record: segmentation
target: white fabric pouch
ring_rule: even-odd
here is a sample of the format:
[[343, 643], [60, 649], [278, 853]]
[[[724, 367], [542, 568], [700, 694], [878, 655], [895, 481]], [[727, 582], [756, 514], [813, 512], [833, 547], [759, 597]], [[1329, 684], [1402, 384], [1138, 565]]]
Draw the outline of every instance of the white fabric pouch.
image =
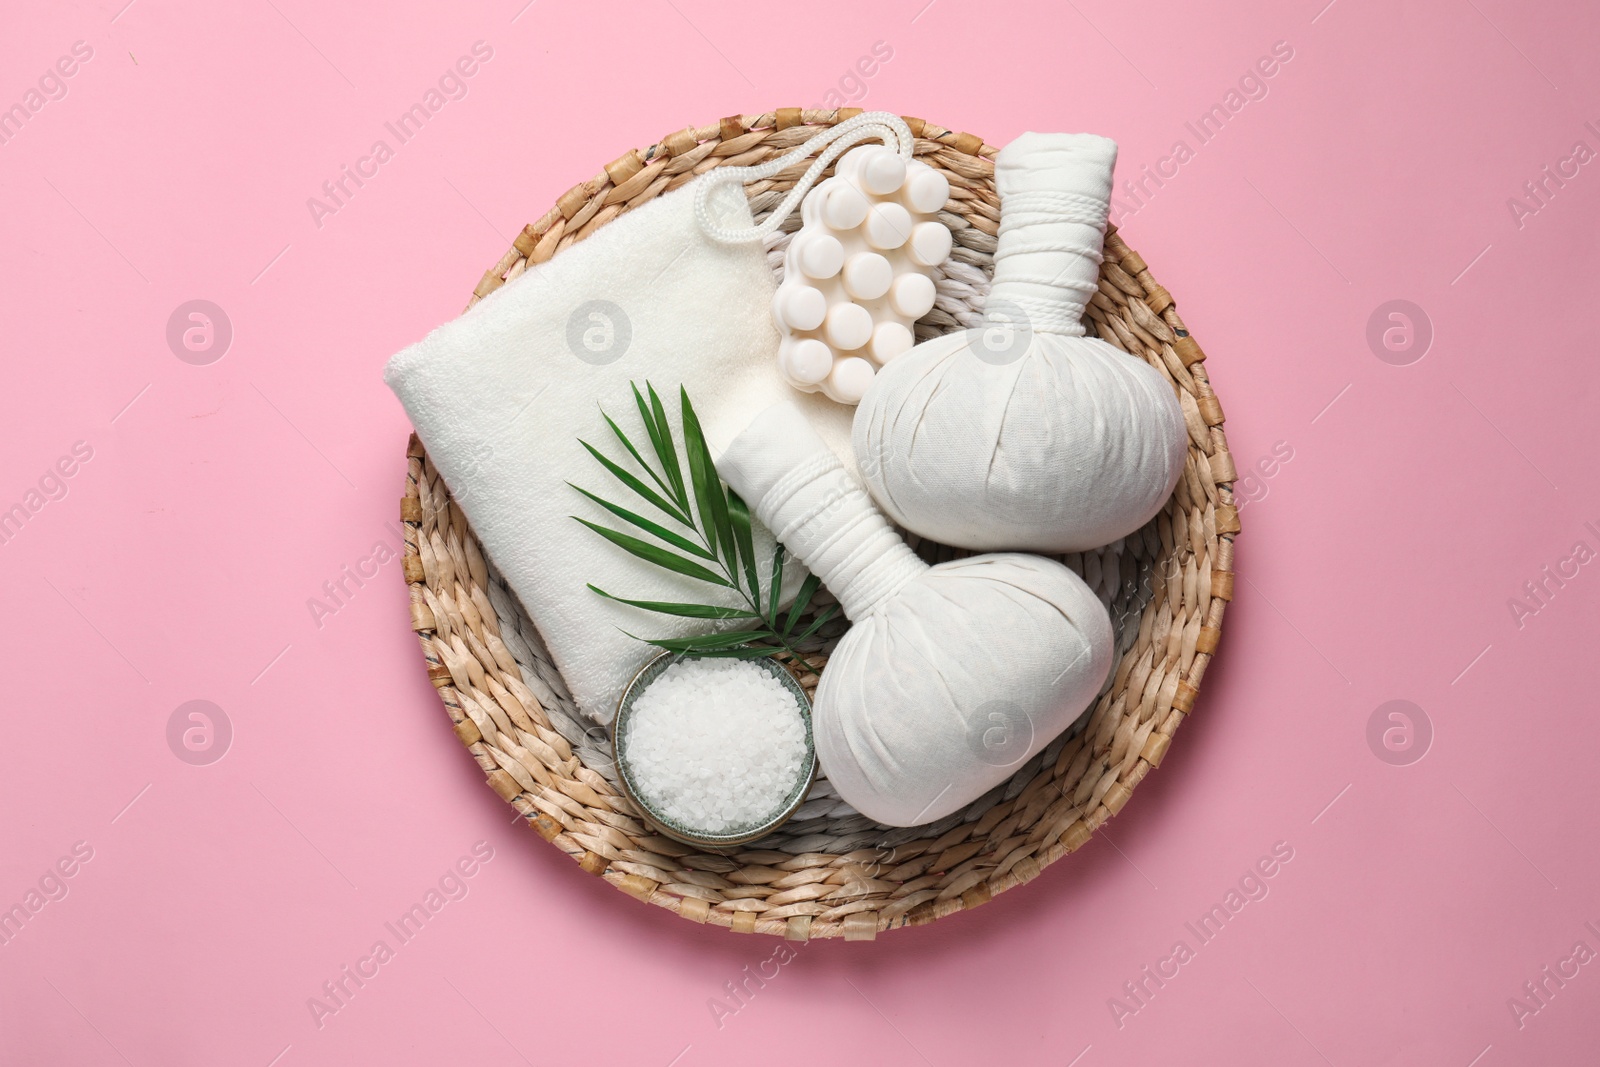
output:
[[1005, 779], [1070, 725], [1098, 694], [1113, 663], [1113, 636], [1107, 609], [1073, 571], [1045, 557], [1015, 553], [979, 555], [929, 567], [903, 542], [793, 404], [780, 404], [758, 416], [717, 461], [720, 474], [788, 548], [836, 595], [852, 626], [837, 645], [816, 688], [812, 718], [818, 760], [841, 797], [865, 815], [890, 826], [928, 823], [960, 809]]
[[1115, 142], [1094, 135], [1024, 133], [999, 152], [995, 169], [1000, 217], [993, 283], [985, 313], [987, 325], [930, 339], [890, 362], [875, 378], [854, 416], [856, 460], [875, 503], [904, 528], [944, 544], [977, 550], [1016, 549], [1055, 553], [1089, 550], [1130, 534], [1159, 513], [1182, 473], [1189, 442], [1181, 407], [1169, 381], [1144, 361], [1086, 334], [1082, 312], [1096, 291], [1116, 152]]

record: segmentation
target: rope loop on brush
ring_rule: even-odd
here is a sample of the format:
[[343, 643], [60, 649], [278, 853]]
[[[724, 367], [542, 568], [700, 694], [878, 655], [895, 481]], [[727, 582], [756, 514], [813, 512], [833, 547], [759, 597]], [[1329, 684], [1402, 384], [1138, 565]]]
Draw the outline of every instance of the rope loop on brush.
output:
[[[812, 137], [786, 154], [758, 165], [741, 167], [718, 167], [698, 179], [694, 208], [697, 223], [705, 234], [719, 243], [740, 244], [763, 240], [778, 229], [824, 172], [842, 153], [863, 141], [880, 140], [894, 149], [907, 163], [913, 158], [914, 140], [910, 128], [898, 115], [879, 111], [860, 114]], [[762, 224], [736, 228], [726, 227], [712, 217], [709, 201], [723, 186], [748, 183], [770, 177], [805, 160], [820, 148], [825, 150]]]

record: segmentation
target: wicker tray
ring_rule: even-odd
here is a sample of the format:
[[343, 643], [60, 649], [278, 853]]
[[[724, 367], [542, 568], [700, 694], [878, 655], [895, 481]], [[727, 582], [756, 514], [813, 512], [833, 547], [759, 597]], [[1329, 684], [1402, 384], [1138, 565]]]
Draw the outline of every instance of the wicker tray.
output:
[[[873, 938], [880, 931], [932, 922], [1032, 880], [1122, 809], [1145, 774], [1159, 765], [1179, 724], [1191, 712], [1233, 589], [1233, 540], [1240, 528], [1231, 486], [1236, 474], [1223, 431], [1223, 413], [1202, 366], [1205, 355], [1186, 330], [1170, 295], [1113, 229], [1107, 235], [1099, 290], [1087, 311], [1094, 334], [1150, 363], [1177, 385], [1191, 442], [1183, 478], [1162, 513], [1139, 532], [1101, 550], [1062, 557], [1109, 604], [1117, 634], [1118, 666], [1084, 723], [1020, 766], [1010, 779], [964, 810], [924, 827], [888, 829], [857, 815], [821, 778], [795, 819], [767, 838], [724, 854], [705, 853], [649, 832], [617, 786], [605, 732], [577, 713], [532, 623], [492, 566], [414, 435], [402, 511], [412, 624], [454, 730], [494, 788], [542, 837], [621, 891], [700, 923], [800, 940], [816, 937]], [[561, 197], [477, 283], [473, 302], [623, 213], [717, 166], [761, 163], [859, 111], [780, 110], [672, 133], [646, 151], [631, 150]], [[999, 214], [990, 145], [908, 116], [919, 158], [947, 174], [953, 198], [943, 217], [956, 237], [934, 310], [917, 325], [918, 340], [978, 322], [987, 292]], [[757, 219], [769, 212], [803, 170], [803, 165], [747, 188]], [[775, 272], [799, 219], [798, 212], [768, 251]], [[815, 662], [821, 663], [843, 629], [843, 622], [816, 637]], [[933, 563], [964, 553], [912, 539], [920, 554]]]

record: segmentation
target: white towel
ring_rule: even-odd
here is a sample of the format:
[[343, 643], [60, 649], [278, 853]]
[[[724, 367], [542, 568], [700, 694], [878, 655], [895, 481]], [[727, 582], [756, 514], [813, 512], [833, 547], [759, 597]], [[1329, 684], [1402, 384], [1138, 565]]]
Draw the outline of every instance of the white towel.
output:
[[[602, 405], [648, 458], [651, 452], [628, 385], [648, 379], [660, 394], [678, 438], [679, 386], [688, 389], [714, 456], [760, 411], [781, 399], [795, 399], [824, 440], [848, 462], [851, 411], [819, 396], [796, 395], [776, 374], [779, 339], [769, 311], [776, 284], [759, 243], [723, 245], [706, 238], [695, 221], [693, 182], [619, 218], [486, 298], [466, 314], [391, 358], [384, 374], [488, 554], [534, 620], [579, 709], [600, 723], [610, 722], [623, 687], [656, 650], [622, 631], [656, 639], [707, 631], [709, 626], [606, 601], [586, 588], [586, 582], [631, 599], [734, 604], [714, 587], [642, 563], [573, 520], [572, 514], [618, 529], [621, 522], [575, 492], [568, 481], [652, 518], [659, 518], [582, 450], [580, 437], [619, 463], [628, 457], [600, 416]], [[723, 186], [715, 200], [719, 217], [733, 227], [752, 223], [742, 189]], [[770, 559], [771, 537], [758, 530], [758, 551]]]

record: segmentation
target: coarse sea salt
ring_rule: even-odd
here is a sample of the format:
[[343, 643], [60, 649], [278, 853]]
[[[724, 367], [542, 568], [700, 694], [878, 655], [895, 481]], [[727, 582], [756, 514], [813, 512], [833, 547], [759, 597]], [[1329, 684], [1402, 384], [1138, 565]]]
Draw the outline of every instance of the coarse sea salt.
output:
[[622, 742], [630, 778], [640, 798], [651, 810], [687, 830], [708, 834], [722, 834], [759, 826], [778, 815], [808, 772], [805, 723], [796, 696], [765, 668], [747, 660], [693, 657], [670, 665], [634, 699]]

